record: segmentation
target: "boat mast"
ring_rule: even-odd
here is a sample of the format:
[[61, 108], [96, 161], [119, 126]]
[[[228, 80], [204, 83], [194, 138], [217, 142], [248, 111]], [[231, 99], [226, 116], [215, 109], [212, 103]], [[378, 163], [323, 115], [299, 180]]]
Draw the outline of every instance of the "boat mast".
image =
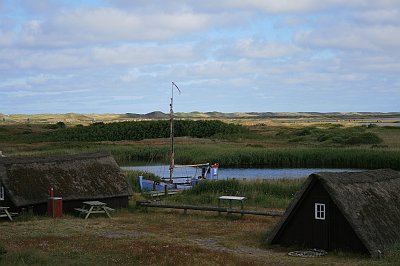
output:
[[169, 169], [170, 177], [170, 181], [172, 182], [174, 167], [175, 167], [174, 162], [174, 123], [173, 102], [173, 98], [174, 86], [181, 94], [181, 92], [177, 85], [173, 82], [172, 81], [171, 94], [170, 113], [170, 165]]

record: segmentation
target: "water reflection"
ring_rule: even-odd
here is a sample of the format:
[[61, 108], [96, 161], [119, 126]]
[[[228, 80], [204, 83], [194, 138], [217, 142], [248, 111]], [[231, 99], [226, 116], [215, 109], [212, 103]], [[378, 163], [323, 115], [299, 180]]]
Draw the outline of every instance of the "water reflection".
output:
[[[348, 172], [363, 171], [359, 169], [342, 169], [320, 168], [280, 168], [276, 169], [266, 168], [221, 168], [220, 166], [218, 177], [220, 179], [230, 179], [234, 178], [242, 180], [243, 179], [251, 180], [258, 179], [300, 178], [302, 177], [306, 177], [313, 173], [318, 172]], [[158, 165], [156, 166], [130, 166], [120, 167], [124, 170], [132, 170], [143, 171], [153, 173], [161, 177], [169, 177], [169, 165]], [[186, 168], [178, 168], [174, 170], [174, 176], [199, 176], [201, 173], [201, 169], [197, 169], [192, 167], [188, 167]]]

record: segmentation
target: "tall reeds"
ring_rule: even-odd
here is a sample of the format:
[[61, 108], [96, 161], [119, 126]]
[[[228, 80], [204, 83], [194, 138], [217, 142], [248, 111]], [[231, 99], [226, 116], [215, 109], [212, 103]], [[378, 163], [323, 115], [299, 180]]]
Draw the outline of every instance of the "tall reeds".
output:
[[278, 180], [268, 180], [246, 181], [230, 180], [204, 181], [195, 186], [190, 190], [185, 191], [182, 193], [169, 198], [166, 200], [187, 204], [195, 204], [216, 205], [218, 202], [218, 197], [223, 195], [246, 196], [246, 206], [249, 206], [261, 208], [286, 208], [291, 200], [304, 182], [304, 179], [280, 179]]
[[[400, 170], [400, 151], [396, 150], [384, 149], [356, 148], [340, 148], [336, 147], [328, 148], [324, 147], [280, 148], [269, 148], [247, 147], [224, 144], [205, 144], [201, 145], [181, 145], [176, 148], [176, 162], [180, 164], [186, 164], [208, 162], [219, 162], [222, 167], [266, 167], [277, 168], [281, 167], [292, 168], [348, 168], [367, 169], [390, 168], [396, 170]], [[140, 161], [144, 163], [155, 162], [167, 162], [168, 154], [168, 146], [137, 146], [129, 148], [123, 148], [115, 147], [111, 150], [113, 154], [119, 162], [126, 164]]]

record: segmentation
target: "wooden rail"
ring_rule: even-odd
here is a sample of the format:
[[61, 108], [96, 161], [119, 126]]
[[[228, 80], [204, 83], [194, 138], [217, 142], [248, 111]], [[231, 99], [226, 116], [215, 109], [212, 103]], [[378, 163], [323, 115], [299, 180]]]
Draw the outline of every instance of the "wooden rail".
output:
[[157, 191], [149, 191], [148, 194], [152, 197], [158, 197], [162, 196], [173, 195], [178, 193], [182, 191], [183, 190], [175, 190], [169, 189], [171, 190]]
[[136, 205], [141, 207], [148, 208], [146, 207], [162, 208], [179, 209], [183, 209], [185, 213], [189, 210], [210, 211], [223, 212], [232, 213], [236, 213], [244, 215], [245, 214], [255, 215], [268, 216], [276, 217], [277, 216], [281, 216], [284, 214], [281, 212], [275, 212], [271, 211], [263, 212], [251, 210], [242, 210], [229, 208], [219, 207], [205, 206], [185, 205], [181, 205], [163, 204], [146, 201], [136, 201]]

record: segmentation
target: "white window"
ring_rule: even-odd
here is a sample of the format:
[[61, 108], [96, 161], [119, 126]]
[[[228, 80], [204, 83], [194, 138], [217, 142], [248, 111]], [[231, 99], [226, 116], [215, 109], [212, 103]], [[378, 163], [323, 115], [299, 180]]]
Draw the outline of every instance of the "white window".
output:
[[0, 185], [0, 200], [4, 200], [4, 193], [5, 195], [4, 191], [4, 187]]
[[321, 203], [315, 203], [315, 219], [320, 220], [325, 220], [325, 204]]

